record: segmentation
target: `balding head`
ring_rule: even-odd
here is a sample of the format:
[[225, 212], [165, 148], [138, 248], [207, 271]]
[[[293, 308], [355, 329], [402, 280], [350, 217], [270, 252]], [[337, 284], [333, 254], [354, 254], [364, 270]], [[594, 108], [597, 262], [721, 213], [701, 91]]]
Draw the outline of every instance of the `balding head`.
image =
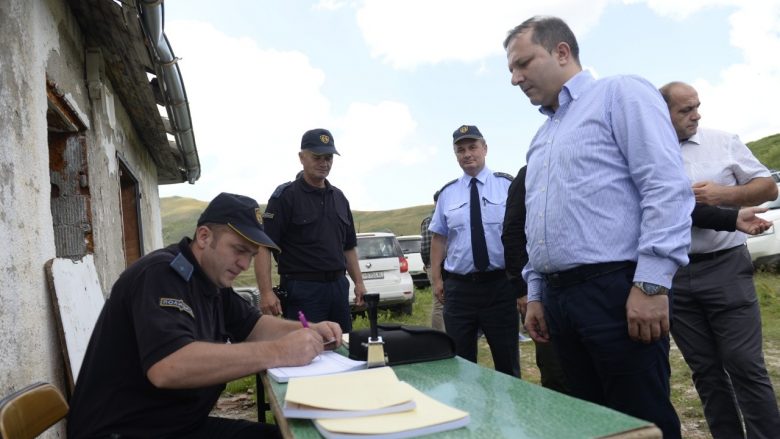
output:
[[701, 117], [698, 111], [700, 103], [696, 90], [691, 86], [685, 83], [675, 81], [662, 86], [659, 90], [661, 94], [668, 106], [671, 120], [680, 142], [688, 139], [696, 133], [698, 128], [698, 122]]

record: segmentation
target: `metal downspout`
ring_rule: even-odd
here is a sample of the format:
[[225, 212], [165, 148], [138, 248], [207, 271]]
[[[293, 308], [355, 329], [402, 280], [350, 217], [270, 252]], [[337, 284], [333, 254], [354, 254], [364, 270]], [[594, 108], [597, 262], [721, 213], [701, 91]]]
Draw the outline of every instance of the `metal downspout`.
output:
[[158, 78], [166, 108], [174, 133], [175, 140], [183, 159], [187, 181], [192, 185], [200, 176], [201, 170], [194, 137], [190, 112], [185, 90], [178, 64], [178, 60], [175, 56], [164, 32], [164, 13], [162, 0], [139, 0], [139, 10], [142, 27], [151, 44], [156, 64], [155, 68]]

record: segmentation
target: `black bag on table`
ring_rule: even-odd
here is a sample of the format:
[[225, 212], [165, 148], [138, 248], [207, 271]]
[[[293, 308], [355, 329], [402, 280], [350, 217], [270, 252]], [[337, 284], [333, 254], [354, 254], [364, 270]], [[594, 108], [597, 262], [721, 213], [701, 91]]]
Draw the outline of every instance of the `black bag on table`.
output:
[[[444, 332], [427, 327], [419, 326], [411, 326], [389, 323], [377, 325], [378, 335], [382, 337], [384, 344], [384, 351], [388, 361], [388, 365], [397, 365], [451, 358], [455, 356], [455, 344], [451, 337]], [[349, 358], [363, 361], [367, 360], [367, 343], [370, 333], [370, 328], [349, 332]]]

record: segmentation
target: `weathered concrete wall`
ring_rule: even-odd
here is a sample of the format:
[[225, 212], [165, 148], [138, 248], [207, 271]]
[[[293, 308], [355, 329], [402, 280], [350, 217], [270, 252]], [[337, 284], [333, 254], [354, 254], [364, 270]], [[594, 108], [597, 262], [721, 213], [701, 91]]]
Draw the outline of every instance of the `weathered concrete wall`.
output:
[[143, 246], [145, 254], [162, 246], [162, 231], [156, 169], [152, 158], [141, 145], [127, 114], [119, 102], [109, 82], [104, 82], [99, 99], [92, 99], [92, 129], [87, 132], [88, 155], [94, 231], [95, 259], [105, 296], [109, 295], [112, 284], [124, 268], [125, 260], [122, 250], [122, 220], [119, 209], [120, 204], [119, 169], [117, 161], [117, 154], [121, 156], [139, 181], [141, 197], [141, 221], [144, 233]]
[[0, 253], [0, 367], [0, 393], [4, 394], [37, 381], [51, 381], [62, 388], [62, 359], [44, 273], [44, 263], [55, 254], [50, 201], [46, 112], [47, 107], [45, 66], [47, 53], [60, 47], [51, 10], [39, 1], [7, 0], [0, 2], [0, 105], [0, 185], [0, 234], [3, 238], [3, 249]]
[[[119, 181], [116, 153], [120, 154], [140, 180], [144, 251], [148, 252], [161, 246], [162, 239], [156, 169], [151, 157], [140, 143], [127, 114], [115, 98], [111, 107], [108, 96], [117, 96], [106, 79], [101, 99], [91, 99], [85, 84], [85, 43], [77, 22], [64, 0], [1, 0], [0, 6], [0, 134], [0, 218], [0, 235], [4, 239], [0, 256], [0, 396], [36, 381], [49, 381], [63, 388], [63, 365], [52, 307], [45, 280], [44, 263], [56, 255], [50, 200], [51, 195], [46, 112], [47, 108], [46, 80], [52, 81], [81, 121], [87, 126], [86, 137], [95, 261], [105, 296], [124, 267]], [[62, 431], [55, 429], [50, 436], [62, 435]]]

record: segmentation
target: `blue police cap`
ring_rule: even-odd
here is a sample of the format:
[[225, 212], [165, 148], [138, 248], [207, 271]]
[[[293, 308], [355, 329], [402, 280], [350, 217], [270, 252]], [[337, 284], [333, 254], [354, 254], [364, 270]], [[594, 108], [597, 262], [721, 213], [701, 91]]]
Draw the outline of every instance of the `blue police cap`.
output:
[[225, 224], [245, 239], [257, 245], [270, 248], [280, 253], [280, 248], [266, 235], [261, 221], [262, 213], [258, 204], [253, 198], [224, 192], [216, 196], [209, 204], [201, 215], [197, 223], [197, 227], [207, 223]]
[[463, 125], [456, 129], [453, 133], [453, 145], [459, 141], [463, 139], [475, 139], [484, 140], [484, 138], [479, 130], [476, 126], [472, 125]]
[[301, 150], [307, 150], [319, 155], [328, 154], [335, 154], [340, 155], [336, 150], [332, 134], [326, 129], [319, 128], [317, 129], [313, 129], [305, 132], [302, 138], [301, 146]]

